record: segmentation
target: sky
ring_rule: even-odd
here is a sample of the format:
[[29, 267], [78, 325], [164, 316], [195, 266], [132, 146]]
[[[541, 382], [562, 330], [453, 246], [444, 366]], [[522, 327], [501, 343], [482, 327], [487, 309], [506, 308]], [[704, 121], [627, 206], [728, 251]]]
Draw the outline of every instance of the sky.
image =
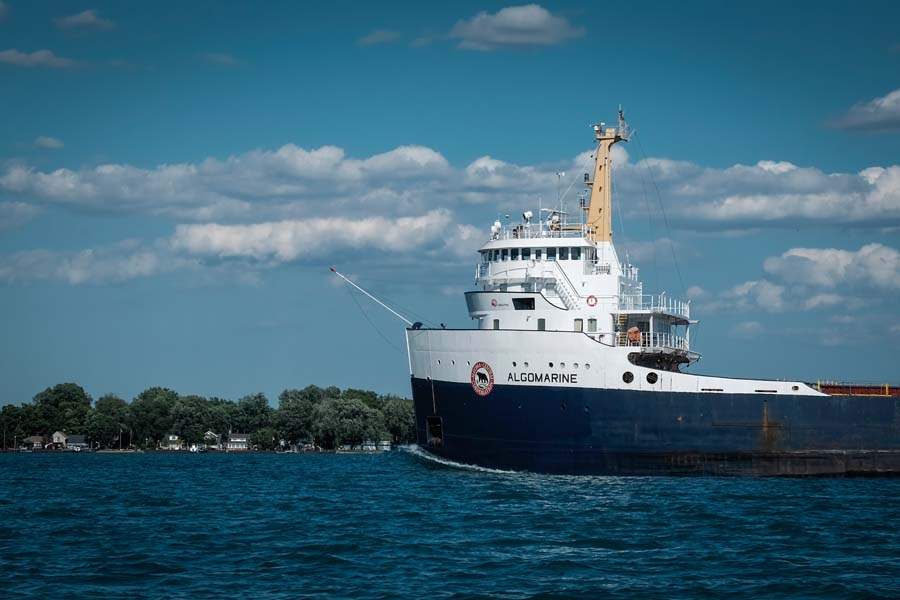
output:
[[454, 3], [134, 2], [0, 0], [0, 404], [24, 402], [49, 385], [75, 380], [95, 397], [109, 392], [129, 399], [150, 385], [227, 398], [317, 384], [410, 394], [402, 323], [333, 278], [332, 264], [415, 320], [469, 328], [463, 292], [472, 285], [476, 252], [494, 220], [557, 199], [557, 172], [565, 172], [564, 186], [582, 177], [596, 121], [613, 122], [621, 104], [636, 135], [614, 155], [615, 242], [641, 269], [646, 288], [689, 299], [698, 324], [691, 340], [703, 357], [691, 371], [734, 376], [900, 383], [900, 3], [681, 2], [511, 4], [487, 1]]

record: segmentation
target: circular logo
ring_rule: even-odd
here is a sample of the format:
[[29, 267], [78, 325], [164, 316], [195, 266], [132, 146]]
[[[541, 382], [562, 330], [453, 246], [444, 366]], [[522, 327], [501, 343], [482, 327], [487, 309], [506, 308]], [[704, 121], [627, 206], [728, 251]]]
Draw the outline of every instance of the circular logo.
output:
[[476, 362], [472, 367], [470, 379], [471, 385], [476, 394], [480, 396], [487, 396], [492, 391], [494, 384], [494, 376], [491, 368], [486, 362]]
[[589, 295], [586, 300], [587, 305], [591, 307], [596, 306], [597, 302], [597, 298], [593, 295]]
[[496, 299], [492, 299], [491, 301], [491, 305], [492, 307], [496, 307], [498, 304], [497, 300]]

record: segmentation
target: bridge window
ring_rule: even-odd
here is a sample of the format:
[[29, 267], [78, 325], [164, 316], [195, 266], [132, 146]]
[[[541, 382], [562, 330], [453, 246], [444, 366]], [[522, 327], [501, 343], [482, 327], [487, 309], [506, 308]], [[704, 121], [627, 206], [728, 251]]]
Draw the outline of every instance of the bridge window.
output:
[[589, 319], [588, 320], [588, 332], [589, 332], [593, 333], [597, 331], [597, 319], [591, 318]]
[[514, 248], [510, 250], [510, 260], [518, 260], [519, 256], [519, 250], [518, 248]]
[[496, 262], [499, 260], [499, 250], [492, 250], [491, 253], [491, 261]]
[[534, 250], [535, 256], [535, 261], [541, 261], [542, 259], [542, 248], [537, 248]]
[[547, 248], [547, 260], [550, 261], [556, 261], [556, 248]]
[[570, 253], [572, 261], [573, 260], [581, 260], [581, 248], [575, 247], [576, 248], [571, 248]]
[[569, 258], [569, 249], [566, 247], [561, 247], [563, 248], [559, 248], [559, 259], [562, 260], [568, 260]]
[[530, 248], [523, 248], [521, 251], [521, 256], [522, 260], [530, 260], [531, 250]]
[[539, 318], [537, 321], [537, 330], [542, 331], [546, 330], [546, 322], [544, 318]]
[[535, 298], [513, 298], [513, 305], [515, 310], [535, 310]]
[[509, 250], [505, 248], [501, 250], [501, 261], [507, 261], [509, 256]]
[[574, 320], [574, 331], [577, 332], [582, 332], [583, 330], [583, 319], [578, 318]]
[[500, 320], [498, 319], [493, 319], [493, 329], [495, 330], [499, 330], [500, 328]]

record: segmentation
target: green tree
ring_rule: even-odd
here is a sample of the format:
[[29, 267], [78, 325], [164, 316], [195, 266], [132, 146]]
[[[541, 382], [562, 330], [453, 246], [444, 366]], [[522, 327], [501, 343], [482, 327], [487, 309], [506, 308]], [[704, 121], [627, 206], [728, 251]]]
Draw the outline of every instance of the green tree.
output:
[[271, 427], [264, 427], [253, 432], [250, 436], [249, 440], [251, 444], [261, 450], [274, 450], [278, 442], [278, 435], [276, 430]]
[[172, 432], [178, 435], [188, 444], [193, 444], [202, 442], [212, 420], [211, 413], [207, 400], [201, 396], [190, 395], [179, 397], [175, 402], [172, 409]]
[[314, 432], [318, 444], [328, 449], [332, 449], [343, 444], [358, 445], [367, 440], [377, 440], [383, 430], [382, 416], [380, 412], [367, 406], [362, 400], [351, 398], [329, 398], [316, 406], [314, 412]]
[[5, 405], [0, 410], [0, 428], [2, 428], [2, 436], [1, 443], [5, 438], [5, 448], [12, 448], [24, 438], [37, 433], [34, 429], [35, 416], [36, 412], [34, 406], [29, 404], [21, 406]]
[[382, 402], [378, 394], [372, 391], [352, 388], [347, 388], [342, 392], [340, 397], [346, 399], [356, 399], [361, 401], [371, 408], [380, 410], [382, 406]]
[[238, 401], [235, 421], [232, 425], [234, 431], [244, 433], [251, 433], [259, 429], [272, 426], [272, 410], [265, 395], [261, 393], [257, 393], [243, 397]]
[[129, 406], [124, 400], [112, 394], [106, 394], [96, 401], [94, 409], [89, 415], [87, 425], [87, 433], [92, 442], [98, 442], [105, 447], [111, 447], [119, 444], [120, 436], [124, 438], [127, 434], [129, 419]]
[[159, 387], [151, 387], [139, 394], [133, 401], [131, 405], [131, 424], [134, 434], [135, 441], [146, 447], [152, 447], [158, 445], [164, 435], [171, 431], [173, 423], [172, 410], [178, 398], [177, 393], [170, 389]]
[[393, 443], [409, 443], [416, 441], [416, 435], [414, 409], [412, 401], [407, 399], [394, 396], [388, 396], [384, 398], [382, 411], [385, 427], [387, 431], [390, 435]]
[[39, 430], [34, 433], [51, 434], [57, 430], [77, 434], [84, 434], [86, 430], [87, 419], [91, 409], [92, 400], [82, 387], [74, 383], [63, 383], [48, 388], [36, 395], [33, 400], [33, 405], [36, 410], [36, 421], [32, 426]]
[[324, 390], [315, 386], [309, 386], [301, 390], [293, 389], [286, 389], [279, 396], [279, 407], [276, 412], [274, 422], [281, 436], [289, 443], [295, 444], [311, 439], [313, 431], [313, 412], [316, 404], [324, 399]]

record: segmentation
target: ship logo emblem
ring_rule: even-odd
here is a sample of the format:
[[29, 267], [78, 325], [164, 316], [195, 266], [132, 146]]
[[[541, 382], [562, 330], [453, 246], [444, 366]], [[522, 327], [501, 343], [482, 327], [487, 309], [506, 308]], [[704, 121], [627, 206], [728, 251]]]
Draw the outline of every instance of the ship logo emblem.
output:
[[494, 385], [494, 376], [491, 368], [486, 362], [476, 362], [472, 367], [470, 380], [472, 388], [476, 394], [483, 397], [491, 393]]

